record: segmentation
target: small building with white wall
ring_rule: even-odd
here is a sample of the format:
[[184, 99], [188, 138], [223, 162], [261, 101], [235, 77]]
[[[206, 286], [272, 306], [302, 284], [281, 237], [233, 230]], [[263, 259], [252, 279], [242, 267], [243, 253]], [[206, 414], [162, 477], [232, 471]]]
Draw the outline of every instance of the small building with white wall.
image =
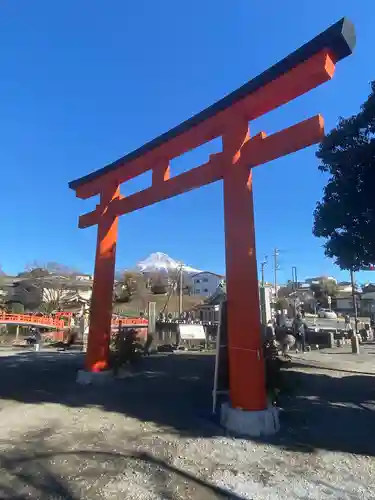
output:
[[[338, 313], [346, 314], [347, 313], [352, 313], [354, 309], [353, 308], [353, 298], [351, 292], [339, 292], [335, 298], [335, 305], [334, 310]], [[360, 295], [356, 292], [356, 299], [358, 312], [360, 310], [361, 304], [361, 299]]]
[[304, 282], [310, 285], [317, 284], [322, 284], [328, 281], [337, 284], [337, 279], [331, 276], [319, 276], [317, 277], [311, 278], [306, 278]]
[[364, 292], [361, 297], [361, 304], [360, 311], [361, 315], [365, 316], [369, 316], [372, 317], [375, 313], [375, 291], [367, 291], [369, 292]]
[[193, 295], [197, 295], [205, 297], [209, 297], [213, 295], [216, 291], [218, 287], [224, 280], [224, 277], [225, 276], [210, 272], [206, 271], [197, 273], [191, 276], [192, 284], [192, 291]]
[[[193, 309], [193, 312], [195, 319], [199, 320], [206, 324], [218, 323], [219, 319], [220, 304], [226, 300], [226, 288], [225, 284], [218, 286], [216, 290], [205, 303], [196, 305]], [[259, 287], [260, 305], [259, 318], [261, 321], [262, 313], [262, 294], [264, 299], [264, 319], [266, 323], [272, 319], [272, 311], [273, 293], [274, 287], [267, 285], [265, 285], [264, 290]]]

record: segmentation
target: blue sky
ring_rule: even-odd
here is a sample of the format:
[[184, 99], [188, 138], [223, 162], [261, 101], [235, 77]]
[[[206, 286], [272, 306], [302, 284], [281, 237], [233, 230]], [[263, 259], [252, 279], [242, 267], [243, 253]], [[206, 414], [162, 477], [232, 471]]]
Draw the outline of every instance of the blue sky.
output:
[[[254, 122], [251, 131], [273, 132], [320, 112], [325, 116], [327, 131], [335, 125], [338, 117], [355, 113], [369, 93], [369, 82], [375, 78], [372, 41], [375, 3], [360, 4], [347, 0], [284, 1], [254, 2], [247, 0], [134, 1], [72, 0], [2, 0], [0, 11], [0, 107], [1, 227], [0, 263], [6, 272], [15, 273], [32, 260], [61, 262], [91, 272], [94, 260], [96, 229], [77, 230], [78, 216], [94, 207], [96, 200], [78, 200], [68, 188], [69, 181], [99, 168], [136, 148], [208, 106], [273, 64], [345, 15], [355, 23], [358, 39], [355, 54], [339, 64], [333, 81]], [[319, 172], [314, 147], [257, 168], [254, 175], [257, 251], [259, 261], [275, 247], [280, 248], [280, 281], [291, 278], [291, 266], [297, 266], [299, 278], [323, 273], [347, 279], [324, 255], [321, 241], [312, 236], [312, 213], [327, 179]], [[221, 184], [217, 183], [121, 218], [117, 261], [120, 268], [131, 266], [154, 251], [162, 251], [195, 267], [220, 272], [224, 271], [223, 207]], [[199, 164], [218, 144], [214, 144], [173, 162], [172, 167], [176, 173]], [[147, 187], [147, 177], [134, 180], [125, 193]], [[361, 280], [372, 279], [371, 273], [362, 273]], [[272, 279], [272, 265], [267, 268], [267, 278]]]

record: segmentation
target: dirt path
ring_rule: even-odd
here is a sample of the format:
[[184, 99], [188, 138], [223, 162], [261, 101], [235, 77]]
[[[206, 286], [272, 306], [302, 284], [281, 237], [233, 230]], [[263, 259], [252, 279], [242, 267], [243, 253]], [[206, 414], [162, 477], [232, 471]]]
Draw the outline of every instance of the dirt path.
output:
[[103, 387], [80, 387], [75, 384], [76, 371], [81, 362], [81, 355], [72, 353], [48, 353], [40, 355], [33, 353], [0, 358], [0, 468], [0, 499], [116, 499], [120, 498], [148, 500], [175, 499], [274, 499], [278, 498], [331, 499], [375, 498], [373, 446], [370, 437], [375, 424], [371, 404], [373, 380], [315, 371], [298, 367], [289, 371], [288, 378], [295, 388], [295, 398], [285, 401], [286, 410], [282, 413], [283, 430], [278, 437], [268, 442], [233, 438], [223, 434], [222, 429], [208, 418], [209, 414], [213, 358], [205, 355], [158, 356], [147, 359], [142, 373]]

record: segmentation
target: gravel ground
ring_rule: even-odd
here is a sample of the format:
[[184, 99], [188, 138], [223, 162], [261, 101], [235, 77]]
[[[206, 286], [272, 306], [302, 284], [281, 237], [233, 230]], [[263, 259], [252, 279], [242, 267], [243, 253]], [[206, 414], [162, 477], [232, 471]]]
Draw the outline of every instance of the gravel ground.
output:
[[143, 363], [142, 370], [125, 379], [111, 382], [101, 387], [80, 387], [75, 384], [76, 371], [82, 364], [80, 353], [26, 353], [0, 356], [0, 499], [130, 499], [150, 500], [187, 499], [203, 500], [220, 499], [375, 499], [374, 471], [374, 429], [375, 389], [373, 377], [299, 366], [286, 370], [287, 381], [294, 391], [293, 397], [284, 400], [281, 435], [268, 441], [236, 439], [225, 435], [220, 427], [209, 418], [213, 357], [208, 355], [188, 355], [152, 356]]

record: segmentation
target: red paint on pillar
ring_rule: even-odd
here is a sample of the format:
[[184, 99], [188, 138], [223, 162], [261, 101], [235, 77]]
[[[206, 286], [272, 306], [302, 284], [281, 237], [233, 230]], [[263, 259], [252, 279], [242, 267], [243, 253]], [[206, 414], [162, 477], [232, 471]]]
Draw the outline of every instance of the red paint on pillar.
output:
[[[111, 329], [113, 289], [115, 266], [117, 235], [118, 225], [118, 217], [113, 217], [106, 213], [108, 209], [104, 208], [98, 226], [98, 231], [93, 288], [91, 301], [90, 322], [87, 351], [86, 355], [85, 364], [86, 369], [93, 372], [101, 371], [108, 368], [109, 348]], [[113, 200], [119, 198], [119, 188], [116, 186], [111, 188], [107, 188], [107, 192], [102, 195], [101, 203], [105, 207]]]
[[[247, 121], [237, 126], [234, 123], [229, 135], [223, 137], [224, 153], [231, 156], [225, 169], [224, 178], [224, 209], [225, 231], [228, 332], [229, 354], [230, 398], [233, 407], [248, 410], [262, 410], [266, 408], [267, 404], [265, 385], [265, 372], [262, 348], [259, 295], [255, 246], [255, 236], [252, 179], [252, 174], [249, 168], [240, 164], [234, 165], [240, 157], [240, 149], [249, 139]], [[262, 136], [252, 139], [261, 142]]]

